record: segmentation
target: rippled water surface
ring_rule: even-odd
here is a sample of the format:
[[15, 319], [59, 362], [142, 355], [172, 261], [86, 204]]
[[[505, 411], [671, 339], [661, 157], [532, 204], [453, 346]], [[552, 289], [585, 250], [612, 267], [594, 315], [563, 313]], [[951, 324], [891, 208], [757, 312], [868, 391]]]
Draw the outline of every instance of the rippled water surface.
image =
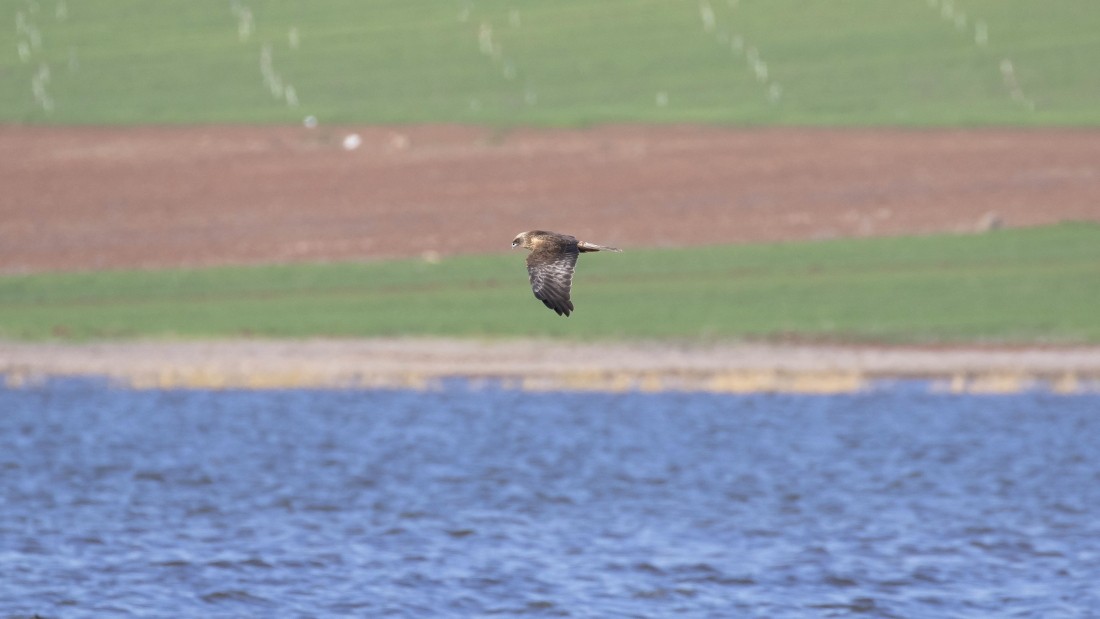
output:
[[201, 391], [128, 391], [96, 382], [58, 381], [39, 387], [0, 391], [0, 617], [356, 616], [360, 617], [549, 616], [600, 617], [1083, 617], [1100, 613], [1100, 396], [947, 396], [904, 385], [851, 396], [534, 394], [454, 385], [438, 392], [362, 391], [209, 392]]

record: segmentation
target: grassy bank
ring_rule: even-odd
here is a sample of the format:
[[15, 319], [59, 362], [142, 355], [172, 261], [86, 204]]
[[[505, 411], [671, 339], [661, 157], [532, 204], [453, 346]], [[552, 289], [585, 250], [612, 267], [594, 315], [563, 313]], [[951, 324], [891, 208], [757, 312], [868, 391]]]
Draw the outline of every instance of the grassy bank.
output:
[[832, 124], [942, 125], [946, 124], [1095, 125], [1100, 123], [1100, 73], [1093, 68], [1100, 51], [1100, 4], [1092, 0], [1062, 0], [1054, 5], [1020, 0], [851, 0], [841, 3], [807, 3], [800, 0], [605, 1], [565, 0], [537, 4], [495, 0], [412, 3], [401, 0], [298, 2], [290, 0], [162, 0], [156, 3], [115, 0], [14, 0], [4, 4], [0, 40], [0, 122], [116, 123], [297, 122], [312, 114], [324, 122], [446, 122], [572, 125], [604, 121]]
[[521, 254], [452, 258], [435, 265], [417, 260], [358, 264], [296, 265], [158, 271], [45, 274], [0, 278], [0, 337], [35, 339], [261, 336], [288, 337], [410, 335], [467, 336], [545, 336], [575, 338], [777, 338], [796, 337], [887, 342], [1100, 342], [1100, 225], [1070, 224], [1052, 227], [1001, 231], [978, 236], [944, 236], [658, 250], [627, 249], [624, 253], [583, 255], [574, 284], [575, 315], [567, 319], [552, 314], [531, 296]]

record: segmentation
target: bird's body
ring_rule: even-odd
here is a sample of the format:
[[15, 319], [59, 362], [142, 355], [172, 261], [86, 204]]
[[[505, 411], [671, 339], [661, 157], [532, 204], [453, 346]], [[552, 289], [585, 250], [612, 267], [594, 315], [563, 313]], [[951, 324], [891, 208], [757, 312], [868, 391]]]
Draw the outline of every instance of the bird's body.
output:
[[559, 315], [569, 316], [574, 307], [570, 299], [571, 282], [579, 253], [602, 251], [621, 252], [618, 248], [603, 246], [579, 240], [574, 236], [538, 230], [519, 233], [512, 242], [513, 248], [520, 247], [530, 250], [527, 260], [527, 267], [534, 296]]

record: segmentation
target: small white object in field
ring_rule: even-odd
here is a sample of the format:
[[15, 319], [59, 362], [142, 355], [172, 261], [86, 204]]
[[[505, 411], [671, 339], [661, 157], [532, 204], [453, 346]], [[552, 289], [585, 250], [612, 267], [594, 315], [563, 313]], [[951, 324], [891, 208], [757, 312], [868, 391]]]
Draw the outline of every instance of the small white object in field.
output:
[[344, 150], [351, 151], [356, 150], [362, 143], [361, 137], [355, 133], [346, 135], [342, 143]]

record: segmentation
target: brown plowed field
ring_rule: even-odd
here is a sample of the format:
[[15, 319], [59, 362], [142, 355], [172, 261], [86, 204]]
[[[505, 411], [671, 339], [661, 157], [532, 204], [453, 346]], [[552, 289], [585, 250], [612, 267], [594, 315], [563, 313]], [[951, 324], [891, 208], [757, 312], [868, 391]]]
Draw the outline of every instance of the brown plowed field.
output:
[[[71, 128], [0, 126], [0, 272], [354, 259], [506, 251], [515, 232], [535, 228], [565, 231], [596, 242], [628, 247], [661, 246], [976, 230], [995, 221], [1006, 226], [1026, 226], [1074, 219], [1100, 220], [1100, 130], [1041, 130], [741, 129], [689, 126], [607, 126], [578, 130], [498, 130], [452, 126], [368, 127], [203, 127]], [[363, 141], [355, 151], [342, 148], [343, 138], [354, 131]]]

